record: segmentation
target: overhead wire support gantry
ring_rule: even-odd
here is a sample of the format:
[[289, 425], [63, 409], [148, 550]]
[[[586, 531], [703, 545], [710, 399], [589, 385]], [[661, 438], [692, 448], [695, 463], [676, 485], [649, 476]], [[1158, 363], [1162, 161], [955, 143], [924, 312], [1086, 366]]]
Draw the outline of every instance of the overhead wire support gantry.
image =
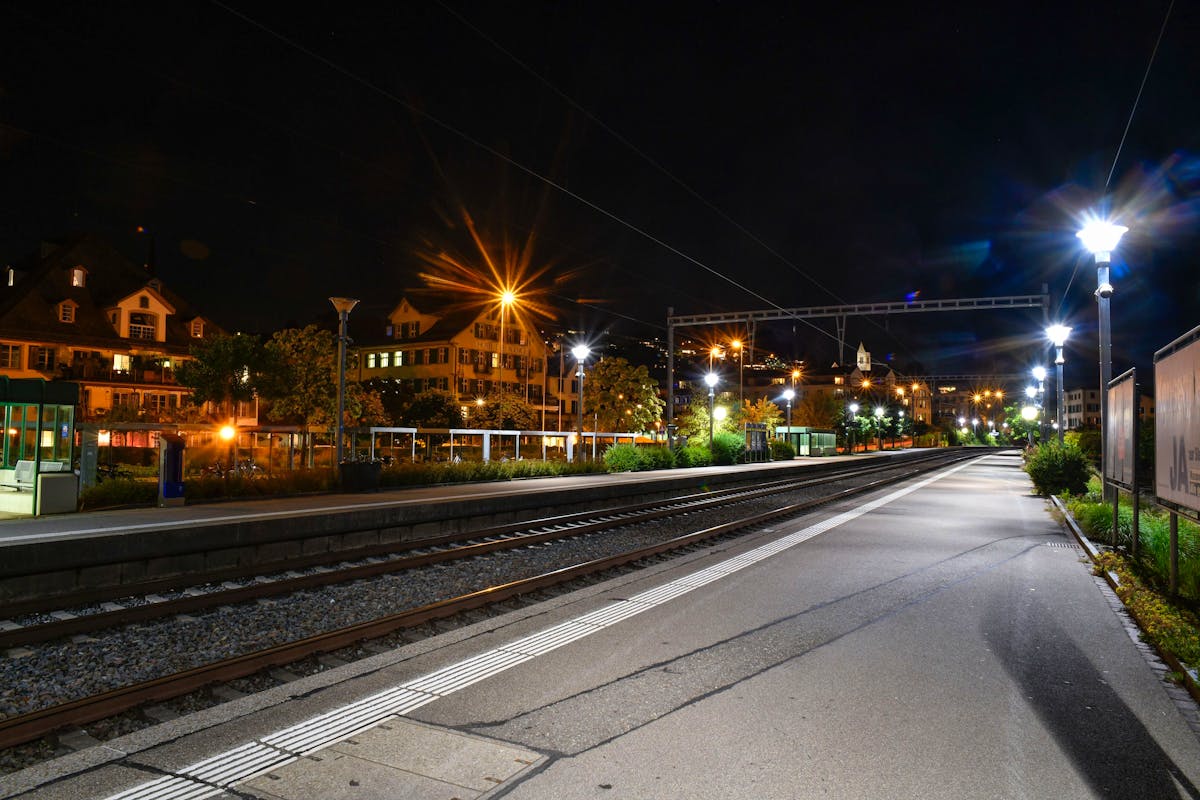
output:
[[668, 350], [667, 377], [668, 391], [667, 406], [669, 430], [673, 430], [675, 411], [675, 329], [679, 327], [712, 326], [746, 323], [752, 326], [755, 322], [794, 319], [832, 318], [836, 320], [839, 363], [844, 358], [846, 319], [852, 316], [888, 315], [893, 314], [1042, 308], [1043, 320], [1048, 322], [1050, 301], [1048, 287], [1043, 285], [1041, 294], [935, 300], [922, 300], [821, 306], [785, 309], [781, 308], [705, 314], [675, 315], [673, 308], [668, 308], [667, 327], [667, 346]]

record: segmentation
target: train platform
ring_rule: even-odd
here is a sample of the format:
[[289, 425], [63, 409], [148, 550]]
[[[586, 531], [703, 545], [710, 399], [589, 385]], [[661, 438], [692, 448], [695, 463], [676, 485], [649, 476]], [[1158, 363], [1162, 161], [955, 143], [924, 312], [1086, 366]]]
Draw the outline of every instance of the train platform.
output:
[[449, 798], [849, 798], [1200, 798], [1200, 712], [1169, 684], [1105, 583], [1092, 575], [1083, 553], [1032, 490], [1016, 453], [992, 453], [820, 509], [808, 516], [491, 619], [216, 706], [0, 779], [0, 797], [28, 800], [222, 798], [286, 799]]

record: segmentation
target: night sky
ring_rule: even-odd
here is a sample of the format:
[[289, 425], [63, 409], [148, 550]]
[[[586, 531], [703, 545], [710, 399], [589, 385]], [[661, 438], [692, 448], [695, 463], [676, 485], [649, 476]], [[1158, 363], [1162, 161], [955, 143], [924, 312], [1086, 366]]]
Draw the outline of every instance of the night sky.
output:
[[[401, 3], [389, 8], [193, 2], [0, 3], [0, 262], [15, 262], [45, 239], [85, 230], [104, 234], [133, 258], [143, 258], [152, 234], [159, 276], [205, 313], [230, 329], [264, 332], [329, 315], [330, 294], [362, 298], [351, 320], [381, 318], [408, 289], [422, 287], [430, 254], [445, 253], [470, 266], [482, 263], [471, 228], [497, 258], [512, 263], [561, 326], [603, 336], [665, 336], [667, 308], [686, 314], [835, 304], [1035, 294], [1048, 284], [1055, 312], [1077, 329], [1067, 353], [1069, 381], [1091, 383], [1096, 372], [1095, 269], [1074, 236], [1084, 212], [1106, 203], [1131, 230], [1114, 258], [1114, 375], [1133, 365], [1149, 369], [1153, 351], [1200, 323], [1200, 159], [1200, 6], [1168, 3], [843, 4], [816, 12], [797, 3]], [[955, 372], [1023, 369], [1044, 358], [1039, 311], [851, 319], [846, 337], [904, 369]], [[763, 326], [759, 344], [824, 367], [837, 356], [828, 323]]]

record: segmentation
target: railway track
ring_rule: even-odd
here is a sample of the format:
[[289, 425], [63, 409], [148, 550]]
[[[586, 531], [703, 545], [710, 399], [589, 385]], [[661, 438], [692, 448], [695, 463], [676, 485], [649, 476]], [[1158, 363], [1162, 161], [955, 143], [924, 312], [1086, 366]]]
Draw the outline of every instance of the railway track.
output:
[[[802, 481], [780, 481], [759, 487], [734, 489], [583, 514], [565, 515], [522, 523], [519, 530], [476, 532], [477, 541], [425, 544], [429, 550], [319, 574], [283, 579], [277, 582], [169, 601], [155, 609], [141, 606], [72, 619], [29, 628], [26, 637], [61, 636], [73, 624], [79, 630], [98, 630], [127, 614], [145, 614], [144, 619], [182, 613], [189, 603], [224, 605], [293, 591], [319, 583], [360, 579], [370, 573], [379, 574], [535, 544], [708, 509], [717, 504], [729, 504], [829, 482], [832, 478], [864, 482], [796, 503], [787, 504], [628, 551], [498, 585], [157, 678], [0, 720], [0, 750], [31, 742], [65, 728], [73, 728], [248, 676], [433, 622], [456, 617], [530, 594], [563, 587], [670, 553], [688, 550], [856, 494], [866, 492], [977, 454], [958, 452], [917, 460], [849, 469]], [[19, 640], [20, 631], [7, 631], [10, 643]]]
[[784, 479], [749, 487], [735, 487], [649, 502], [629, 504], [603, 510], [551, 516], [459, 534], [422, 540], [418, 546], [403, 550], [374, 548], [354, 559], [340, 558], [333, 564], [328, 553], [236, 585], [229, 582], [196, 584], [157, 594], [131, 594], [97, 605], [90, 594], [59, 598], [54, 606], [14, 617], [18, 626], [0, 631], [0, 650], [71, 636], [85, 635], [111, 627], [131, 624], [332, 585], [574, 537], [602, 532], [616, 527], [692, 513], [775, 494], [781, 494], [828, 482], [874, 475], [941, 457], [937, 452], [897, 463], [849, 465], [805, 479]]

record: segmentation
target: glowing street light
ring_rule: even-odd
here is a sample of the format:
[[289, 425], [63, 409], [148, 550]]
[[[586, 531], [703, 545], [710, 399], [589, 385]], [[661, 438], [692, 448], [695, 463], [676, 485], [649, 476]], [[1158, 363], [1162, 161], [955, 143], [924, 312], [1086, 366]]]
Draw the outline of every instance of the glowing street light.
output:
[[[860, 408], [857, 402], [852, 402], [847, 406], [851, 416], [851, 420], [855, 419]], [[848, 431], [850, 442], [850, 452], [854, 453], [854, 433], [853, 428], [848, 425]]]
[[788, 441], [791, 441], [792, 413], [792, 404], [795, 393], [793, 389], [787, 389], [783, 392], [783, 396], [786, 400], [787, 404], [787, 427]]
[[503, 380], [504, 352], [506, 310], [516, 302], [516, 294], [510, 289], [505, 289], [499, 294], [500, 316], [500, 325], [497, 382], [497, 394], [504, 394]]
[[584, 404], [583, 399], [584, 363], [590, 352], [590, 348], [583, 344], [579, 344], [572, 348], [572, 354], [577, 362], [578, 406], [578, 429], [577, 450], [574, 460], [583, 461], [583, 414]]
[[708, 387], [708, 391], [710, 410], [710, 425], [709, 448], [711, 454], [714, 442], [714, 432], [715, 424], [714, 411], [715, 387], [719, 380], [718, 376], [714, 372], [710, 372], [705, 375], [704, 380]]
[[[1084, 246], [1093, 254], [1097, 270], [1097, 287], [1095, 294], [1098, 306], [1099, 348], [1100, 354], [1101, 464], [1107, 463], [1106, 454], [1109, 444], [1104, 431], [1108, 416], [1107, 399], [1108, 384], [1111, 379], [1111, 337], [1110, 298], [1114, 291], [1109, 279], [1111, 254], [1128, 228], [1103, 219], [1091, 218], [1077, 234]], [[1108, 484], [1104, 482], [1104, 500], [1111, 500], [1112, 496]]]
[[328, 298], [339, 316], [338, 351], [338, 384], [335, 457], [337, 464], [341, 464], [343, 460], [345, 389], [346, 350], [348, 341], [347, 330], [348, 315], [358, 303], [357, 299], [338, 297]]
[[738, 408], [741, 409], [744, 401], [743, 382], [743, 344], [741, 340], [736, 339], [731, 342], [731, 347], [737, 351], [738, 357], [739, 387], [739, 404]]
[[1063, 445], [1065, 422], [1063, 410], [1064, 392], [1064, 364], [1063, 349], [1072, 327], [1059, 324], [1045, 328], [1046, 337], [1056, 346], [1056, 356], [1055, 360], [1057, 376], [1056, 416], [1056, 425], [1059, 445]]
[[874, 415], [876, 419], [877, 427], [877, 440], [878, 444], [877, 449], [880, 453], [882, 450], [882, 432], [881, 427], [882, 421], [885, 411], [882, 406], [877, 406], [874, 410]]

